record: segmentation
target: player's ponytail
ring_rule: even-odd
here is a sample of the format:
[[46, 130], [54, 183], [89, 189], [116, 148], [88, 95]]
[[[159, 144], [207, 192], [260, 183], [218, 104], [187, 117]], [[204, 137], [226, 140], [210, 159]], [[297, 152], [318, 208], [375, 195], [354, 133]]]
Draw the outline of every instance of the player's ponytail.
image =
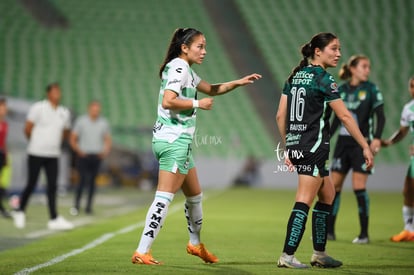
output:
[[288, 79], [290, 83], [296, 73], [304, 67], [308, 66], [309, 64], [309, 59], [313, 59], [314, 57], [314, 53], [316, 48], [318, 48], [322, 50], [333, 40], [337, 38], [334, 34], [330, 33], [319, 33], [312, 37], [311, 41], [302, 46], [301, 51], [302, 56], [303, 58], [297, 67], [294, 68]]
[[347, 63], [342, 65], [338, 75], [341, 80], [347, 80], [351, 78], [352, 76], [351, 67], [355, 67], [359, 64], [360, 60], [368, 60], [368, 57], [367, 57], [363, 55], [354, 55], [350, 57]]
[[300, 61], [299, 65], [294, 68], [291, 73], [288, 80], [290, 82], [296, 73], [304, 67], [308, 66], [309, 64], [308, 58], [309, 59], [312, 55], [313, 57], [312, 46], [309, 42], [302, 46], [301, 51], [303, 59]]
[[181, 54], [181, 46], [184, 44], [188, 46], [190, 46], [193, 41], [194, 37], [202, 34], [203, 33], [193, 28], [179, 28], [174, 31], [174, 32], [168, 47], [166, 55], [160, 67], [159, 73], [159, 77], [162, 78], [162, 73], [164, 70], [166, 65], [173, 59], [177, 57]]

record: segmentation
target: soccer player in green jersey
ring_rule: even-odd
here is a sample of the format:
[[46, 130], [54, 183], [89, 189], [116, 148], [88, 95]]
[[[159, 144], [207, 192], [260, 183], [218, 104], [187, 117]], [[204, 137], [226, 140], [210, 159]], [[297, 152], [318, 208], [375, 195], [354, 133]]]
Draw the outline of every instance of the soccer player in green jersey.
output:
[[276, 117], [278, 128], [286, 148], [285, 164], [298, 173], [298, 185], [295, 202], [287, 226], [287, 232], [282, 255], [277, 262], [278, 267], [299, 268], [307, 268], [307, 264], [302, 264], [294, 255], [300, 243], [304, 232], [309, 210], [316, 196], [319, 198], [312, 211], [312, 229], [313, 253], [311, 259], [311, 266], [327, 267], [332, 268], [342, 266], [341, 262], [327, 255], [326, 251], [327, 219], [330, 214], [335, 193], [333, 185], [329, 178], [327, 163], [329, 156], [329, 119], [332, 109], [363, 149], [366, 164], [369, 169], [373, 164], [373, 157], [369, 145], [359, 130], [358, 126], [339, 95], [334, 78], [325, 70], [329, 67], [335, 67], [341, 55], [339, 39], [332, 33], [319, 33], [300, 49], [303, 57], [299, 65], [293, 70], [284, 87]]
[[[381, 146], [381, 137], [385, 122], [384, 107], [383, 96], [375, 85], [368, 80], [370, 72], [370, 61], [366, 56], [360, 55], [356, 55], [351, 57], [347, 63], [343, 65], [339, 73], [339, 77], [346, 82], [339, 86], [338, 91], [345, 104], [357, 122], [361, 132], [370, 144], [371, 149], [374, 154], [378, 153]], [[336, 219], [339, 209], [341, 192], [345, 178], [350, 169], [352, 169], [352, 186], [357, 200], [359, 215], [360, 233], [352, 242], [356, 244], [365, 244], [369, 243], [368, 227], [369, 209], [369, 198], [366, 189], [366, 184], [369, 176], [373, 171], [367, 169], [365, 163], [363, 153], [357, 142], [353, 139], [343, 125], [339, 129], [339, 134], [333, 156], [331, 179], [334, 184], [336, 193], [333, 205], [333, 210], [328, 222], [328, 240], [336, 240], [334, 228]], [[332, 136], [340, 124], [339, 118], [335, 117], [332, 123], [330, 134]], [[374, 128], [374, 116], [376, 121]]]
[[132, 264], [161, 264], [150, 254], [150, 249], [162, 226], [166, 217], [169, 205], [172, 201], [176, 192], [181, 189], [186, 197], [185, 208], [185, 213], [187, 220], [190, 240], [187, 245], [187, 252], [200, 258], [207, 263], [214, 263], [218, 261], [217, 257], [208, 251], [200, 240], [200, 232], [203, 220], [202, 207], [202, 193], [193, 159], [191, 146], [195, 130], [197, 109], [211, 110], [213, 105], [213, 98], [209, 97], [198, 99], [197, 90], [209, 96], [222, 95], [240, 86], [248, 85], [261, 78], [260, 74], [251, 74], [237, 80], [219, 84], [210, 84], [199, 77], [190, 67], [194, 64], [201, 64], [207, 53], [205, 36], [198, 30], [191, 28], [179, 28], [174, 33], [159, 73], [161, 80], [158, 105], [158, 117], [153, 129], [153, 151], [159, 162], [159, 176], [157, 189], [154, 200], [148, 211], [144, 228], [139, 244], [132, 257]]
[[411, 159], [405, 179], [404, 188], [403, 190], [404, 200], [402, 212], [404, 223], [404, 230], [397, 234], [391, 237], [391, 241], [397, 242], [406, 241], [414, 241], [414, 76], [412, 76], [409, 81], [409, 91], [412, 98], [404, 107], [401, 116], [400, 127], [388, 140], [382, 141], [382, 146], [388, 146], [396, 143], [403, 139], [411, 131], [411, 138], [410, 153]]

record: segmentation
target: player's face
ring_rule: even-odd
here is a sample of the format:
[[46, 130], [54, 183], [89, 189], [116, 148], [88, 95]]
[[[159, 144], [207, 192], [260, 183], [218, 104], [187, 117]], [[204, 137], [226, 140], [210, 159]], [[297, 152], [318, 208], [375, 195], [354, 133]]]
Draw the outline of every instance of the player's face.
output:
[[189, 47], [185, 47], [184, 52], [185, 53], [186, 53], [188, 63], [191, 65], [195, 63], [196, 64], [201, 64], [207, 52], [206, 49], [206, 40], [204, 36], [205, 35], [199, 35], [195, 36], [190, 46]]
[[360, 59], [355, 67], [351, 67], [350, 70], [351, 68], [352, 77], [359, 82], [367, 81], [369, 77], [370, 71], [370, 62], [368, 59], [362, 58], [364, 59]]
[[330, 67], [336, 67], [341, 56], [339, 39], [333, 39], [321, 52], [318, 48], [315, 53], [317, 57], [318, 56], [319, 56], [321, 65], [325, 68]]
[[414, 79], [411, 79], [409, 83], [409, 91], [412, 97], [414, 98]]

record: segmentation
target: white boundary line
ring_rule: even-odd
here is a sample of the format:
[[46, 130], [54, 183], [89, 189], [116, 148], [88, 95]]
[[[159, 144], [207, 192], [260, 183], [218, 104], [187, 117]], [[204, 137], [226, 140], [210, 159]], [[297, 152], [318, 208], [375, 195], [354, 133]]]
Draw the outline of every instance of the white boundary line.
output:
[[[123, 234], [128, 233], [136, 229], [143, 227], [145, 224], [145, 220], [135, 224], [131, 225], [114, 232], [104, 234], [98, 238], [87, 244], [81, 248], [75, 249], [65, 254], [56, 257], [48, 261], [38, 265], [29, 268], [25, 268], [14, 274], [17, 275], [22, 275], [29, 274], [40, 269], [54, 265], [63, 261], [70, 257], [80, 254], [99, 245], [104, 243], [114, 237]], [[170, 208], [168, 212], [168, 215], [172, 214], [183, 208], [182, 207], [182, 203], [178, 204], [177, 204]]]

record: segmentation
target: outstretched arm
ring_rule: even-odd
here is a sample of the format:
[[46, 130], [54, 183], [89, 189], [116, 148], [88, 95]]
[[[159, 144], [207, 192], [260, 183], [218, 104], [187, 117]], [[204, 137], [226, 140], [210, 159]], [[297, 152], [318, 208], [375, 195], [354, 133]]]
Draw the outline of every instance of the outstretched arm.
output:
[[395, 132], [393, 134], [388, 140], [381, 140], [381, 145], [384, 147], [394, 144], [400, 141], [406, 136], [409, 131], [409, 127], [401, 126], [400, 126], [399, 130], [398, 130]]
[[210, 96], [213, 96], [222, 95], [231, 91], [238, 87], [247, 85], [252, 83], [256, 80], [260, 79], [262, 76], [258, 74], [254, 73], [255, 74], [248, 75], [240, 79], [224, 83], [216, 84], [211, 84], [203, 80], [201, 80], [197, 87], [197, 90]]

